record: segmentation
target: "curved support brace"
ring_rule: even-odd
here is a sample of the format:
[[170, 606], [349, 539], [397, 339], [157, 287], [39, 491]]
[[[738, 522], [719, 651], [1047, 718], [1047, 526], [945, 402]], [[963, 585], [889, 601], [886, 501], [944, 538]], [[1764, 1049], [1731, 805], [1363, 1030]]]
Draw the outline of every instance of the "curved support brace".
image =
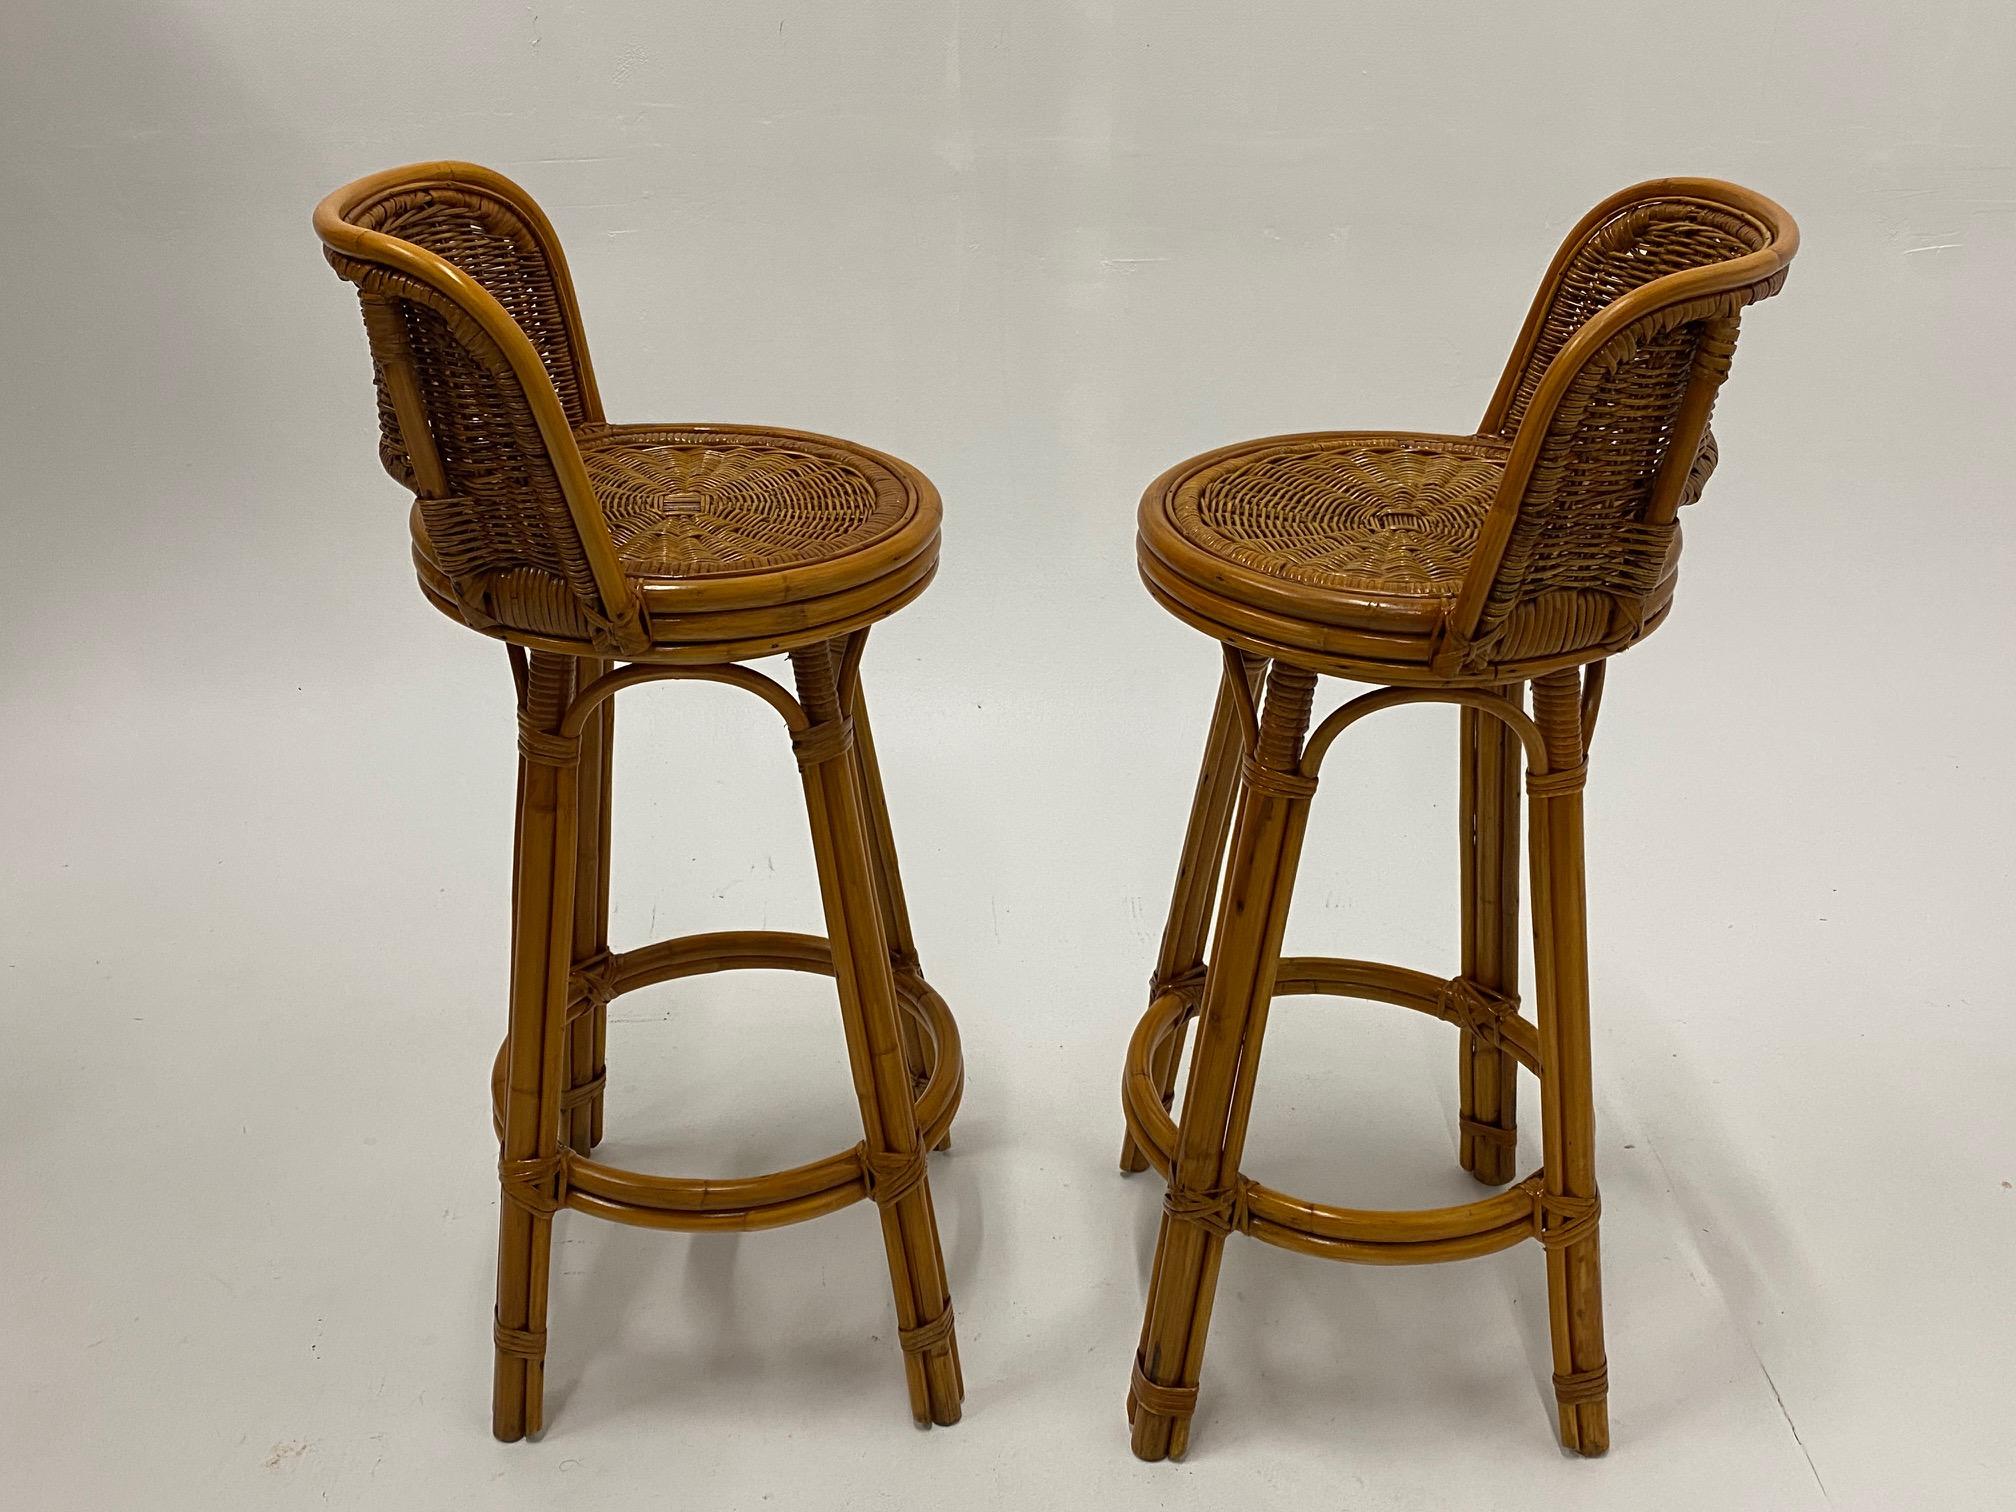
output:
[[[804, 1165], [758, 1176], [725, 1178], [676, 1178], [621, 1169], [570, 1150], [561, 1151], [556, 1172], [540, 1172], [546, 1202], [635, 1226], [686, 1231], [751, 1230], [786, 1225], [828, 1213], [876, 1195], [872, 1160], [861, 1145]], [[605, 957], [591, 973], [576, 972], [569, 993], [578, 1004], [685, 977], [735, 969], [787, 970], [833, 975], [831, 944], [822, 937], [771, 931], [687, 935]], [[963, 1092], [963, 1062], [956, 1024], [942, 998], [916, 973], [898, 972], [895, 981], [899, 1005], [931, 1044], [932, 1072], [915, 1097], [921, 1154], [948, 1132]], [[501, 1133], [501, 1097], [505, 1052], [501, 1048], [492, 1080], [493, 1124]]]
[[1475, 689], [1394, 687], [1384, 687], [1352, 699], [1336, 709], [1319, 724], [1306, 743], [1300, 766], [1301, 774], [1314, 780], [1330, 745], [1350, 726], [1370, 715], [1391, 707], [1420, 703], [1443, 703], [1481, 710], [1500, 720], [1518, 736], [1526, 755], [1529, 773], [1539, 777], [1550, 773], [1545, 741], [1536, 724], [1525, 712], [1501, 696]]
[[[1505, 1191], [1473, 1203], [1433, 1209], [1375, 1210], [1348, 1208], [1296, 1198], [1238, 1174], [1222, 1194], [1212, 1194], [1223, 1214], [1184, 1213], [1194, 1221], [1211, 1220], [1274, 1245], [1325, 1258], [1372, 1264], [1430, 1263], [1487, 1254], [1535, 1237], [1551, 1248], [1578, 1242], [1591, 1231], [1593, 1217], [1546, 1194], [1538, 1174]], [[1276, 981], [1276, 995], [1325, 994], [1380, 1001], [1414, 1009], [1462, 1027], [1472, 1027], [1464, 1014], [1462, 984], [1382, 963], [1331, 958], [1283, 958]], [[1179, 1125], [1162, 1104], [1152, 1073], [1156, 1049], [1198, 1007], [1195, 987], [1175, 984], [1158, 994], [1136, 1029], [1128, 1050], [1122, 1100], [1130, 1133], [1151, 1164], [1166, 1177], [1179, 1141]], [[1504, 1047], [1531, 1071], [1543, 1071], [1537, 1027], [1511, 1010], [1501, 1004], [1495, 1020]]]
[[1607, 661], [1598, 660], [1588, 664], [1585, 669], [1580, 704], [1581, 735], [1585, 753], [1592, 740], [1605, 684]]
[[861, 666], [868, 634], [868, 627], [863, 627], [842, 637], [842, 647], [836, 669], [835, 680], [840, 707], [852, 710], [859, 689]]
[[583, 688], [569, 706], [560, 730], [565, 738], [579, 738], [590, 715], [601, 702], [625, 688], [652, 682], [671, 680], [711, 681], [744, 689], [773, 707], [782, 717], [793, 735], [811, 726], [810, 718], [792, 695], [774, 679], [739, 664], [712, 666], [690, 666], [630, 663], [604, 675]]
[[1224, 667], [1223, 674], [1225, 685], [1231, 692], [1238, 714], [1243, 751], [1252, 752], [1258, 745], [1259, 714], [1244, 652], [1228, 642], [1222, 645]]
[[1462, 978], [1446, 979], [1410, 969], [1370, 961], [1324, 957], [1291, 957], [1281, 960], [1275, 984], [1275, 996], [1324, 995], [1379, 1002], [1409, 1008], [1474, 1033], [1486, 1033], [1536, 1077], [1544, 1073], [1537, 1025], [1518, 1014], [1516, 1000], [1485, 993]]

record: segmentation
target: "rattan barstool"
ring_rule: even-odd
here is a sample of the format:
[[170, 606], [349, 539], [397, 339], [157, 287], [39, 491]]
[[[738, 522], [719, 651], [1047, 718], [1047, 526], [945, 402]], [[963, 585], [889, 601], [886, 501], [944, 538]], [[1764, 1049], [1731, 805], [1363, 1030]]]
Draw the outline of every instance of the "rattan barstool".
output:
[[[494, 1434], [507, 1441], [540, 1431], [552, 1223], [564, 1207], [641, 1227], [695, 1231], [750, 1230], [809, 1220], [867, 1198], [878, 1204], [913, 1415], [920, 1424], [957, 1422], [964, 1392], [925, 1152], [947, 1142], [964, 1075], [957, 1032], [946, 1005], [919, 973], [859, 676], [867, 628], [918, 596], [936, 570], [941, 506], [932, 484], [908, 464], [858, 445], [801, 432], [728, 425], [606, 424], [567, 268], [550, 223], [522, 188], [480, 166], [441, 162], [388, 170], [335, 191], [313, 216], [330, 264], [359, 291], [375, 374], [383, 465], [415, 495], [410, 534], [423, 592], [444, 614], [506, 644], [517, 690], [519, 767], [508, 1034], [492, 1076], [502, 1195], [495, 1323]], [[639, 684], [680, 678], [722, 683], [750, 692], [783, 719], [802, 777], [829, 936], [739, 931], [683, 937], [615, 953], [607, 943], [614, 694]], [[858, 1146], [788, 1171], [730, 1179], [676, 1179], [617, 1168], [590, 1158], [603, 1133], [607, 1005], [618, 994], [699, 973], [758, 968], [832, 975], [865, 1134]], [[796, 693], [743, 662], [788, 654]]]
[[[1600, 1287], [1585, 933], [1582, 794], [1606, 661], [1665, 620], [1681, 547], [1676, 511], [1697, 499], [1716, 461], [1709, 411], [1730, 364], [1741, 310], [1779, 290], [1798, 243], [1794, 222], [1773, 202], [1727, 183], [1677, 178], [1643, 184], [1606, 199], [1574, 228], [1552, 263], [1477, 435], [1312, 432], [1232, 445], [1176, 466], [1148, 488], [1139, 511], [1139, 570], [1158, 603], [1223, 644], [1225, 666], [1149, 1003], [1125, 1058], [1123, 1170], [1153, 1166], [1169, 1180], [1128, 1404], [1135, 1454], [1151, 1461], [1186, 1451], [1223, 1244], [1236, 1231], [1304, 1254], [1380, 1265], [1462, 1260], [1535, 1239], [1545, 1248], [1560, 1441], [1591, 1456], [1609, 1445]], [[1414, 1008], [1459, 1028], [1460, 1164], [1489, 1186], [1513, 1181], [1517, 1068], [1540, 1078], [1544, 1164], [1504, 1192], [1462, 1206], [1406, 1211], [1355, 1210], [1293, 1197], [1246, 1177], [1240, 1166], [1268, 1007], [1276, 995], [1329, 994]], [[1363, 960], [1280, 957], [1284, 925], [1317, 774], [1334, 740], [1366, 715], [1412, 702], [1460, 707], [1461, 959], [1455, 979]], [[1516, 980], [1521, 770], [1529, 808], [1537, 1018], [1520, 1015]], [[1318, 675], [1380, 685], [1342, 704], [1308, 732]], [[1189, 1023], [1198, 1023], [1179, 1123], [1170, 1116], [1172, 1084]]]

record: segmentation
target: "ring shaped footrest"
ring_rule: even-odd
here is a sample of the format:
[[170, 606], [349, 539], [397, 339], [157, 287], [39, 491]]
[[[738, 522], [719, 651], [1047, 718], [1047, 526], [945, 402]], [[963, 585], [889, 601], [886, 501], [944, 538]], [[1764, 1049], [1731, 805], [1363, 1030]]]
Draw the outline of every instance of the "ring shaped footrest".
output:
[[[787, 1225], [841, 1209], [870, 1195], [871, 1176], [864, 1147], [857, 1147], [792, 1169], [756, 1176], [719, 1179], [666, 1177], [616, 1168], [567, 1149], [561, 1152], [557, 1205], [640, 1227], [688, 1231], [749, 1230]], [[730, 970], [767, 969], [834, 975], [831, 945], [824, 937], [773, 931], [688, 935], [605, 957], [588, 973], [576, 972], [570, 984], [570, 1017], [601, 1001], [660, 982]], [[915, 972], [897, 968], [894, 977], [899, 1008], [917, 1023], [927, 1041], [931, 1070], [915, 1101], [920, 1153], [936, 1146], [949, 1131], [963, 1090], [963, 1063], [956, 1025], [944, 1000]], [[500, 1130], [507, 1046], [500, 1049], [492, 1077], [492, 1126]]]
[[[1325, 1258], [1372, 1264], [1430, 1263], [1486, 1255], [1535, 1237], [1551, 1247], [1572, 1242], [1594, 1230], [1595, 1202], [1549, 1194], [1537, 1172], [1497, 1195], [1457, 1206], [1411, 1210], [1350, 1209], [1296, 1198], [1240, 1176], [1229, 1193], [1170, 1195], [1169, 1211], [1224, 1231], [1238, 1230], [1276, 1246]], [[1528, 1069], [1541, 1074], [1537, 1027], [1516, 1013], [1514, 1003], [1461, 978], [1449, 980], [1379, 962], [1300, 956], [1280, 960], [1274, 995], [1330, 995], [1377, 1001], [1415, 1009], [1494, 1040]], [[1167, 1179], [1179, 1137], [1179, 1128], [1157, 1092], [1151, 1069], [1160, 1046], [1197, 1012], [1203, 983], [1194, 978], [1158, 990], [1129, 1043], [1123, 1085], [1123, 1104], [1129, 1132], [1154, 1168]]]

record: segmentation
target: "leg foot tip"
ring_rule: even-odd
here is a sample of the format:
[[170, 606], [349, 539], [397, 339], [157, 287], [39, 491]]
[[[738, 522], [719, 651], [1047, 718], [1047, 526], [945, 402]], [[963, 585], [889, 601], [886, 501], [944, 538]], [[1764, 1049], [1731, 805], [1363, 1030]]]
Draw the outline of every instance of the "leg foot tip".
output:
[[1149, 1463], [1182, 1459], [1188, 1447], [1189, 1427], [1187, 1419], [1177, 1419], [1143, 1408], [1130, 1400], [1131, 1448], [1136, 1458]]
[[1598, 1458], [1606, 1454], [1610, 1447], [1610, 1435], [1606, 1402], [1598, 1401], [1560, 1407], [1560, 1443], [1565, 1450], [1582, 1458]]
[[948, 1340], [907, 1359], [914, 1364], [921, 1364], [921, 1369], [913, 1376], [910, 1401], [914, 1423], [921, 1429], [953, 1426], [962, 1419], [965, 1389], [954, 1340]]
[[913, 1404], [913, 1422], [919, 1430], [928, 1430], [934, 1427], [951, 1427], [959, 1423], [963, 1415], [963, 1404], [961, 1399], [954, 1397], [949, 1399], [934, 1400], [920, 1407]]

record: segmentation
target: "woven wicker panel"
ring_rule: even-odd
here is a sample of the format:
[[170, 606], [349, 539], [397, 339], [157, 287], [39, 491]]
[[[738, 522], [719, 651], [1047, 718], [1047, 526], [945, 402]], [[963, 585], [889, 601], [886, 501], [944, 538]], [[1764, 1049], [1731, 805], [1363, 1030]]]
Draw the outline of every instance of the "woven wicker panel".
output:
[[[386, 381], [389, 368], [409, 359], [432, 441], [446, 476], [445, 496], [420, 498], [420, 511], [435, 555], [471, 615], [556, 634], [593, 636], [606, 623], [599, 591], [548, 449], [520, 379], [493, 339], [450, 297], [398, 271], [332, 254], [331, 263], [365, 295], [365, 324], [371, 340], [381, 428], [381, 458], [394, 476], [419, 492], [416, 473]], [[463, 268], [504, 305], [536, 348], [563, 406], [571, 416], [583, 411], [579, 375], [554, 270], [519, 211], [501, 200], [462, 189], [428, 187], [394, 193], [354, 211], [353, 223], [424, 247]]]
[[[1719, 384], [1734, 347], [1736, 299], [1722, 298], [1696, 308], [1672, 309], [1626, 329], [1583, 367], [1547, 421], [1547, 430], [1473, 640], [1470, 658], [1509, 654], [1499, 641], [1515, 627], [1525, 655], [1574, 651], [1599, 645], [1609, 633], [1642, 617], [1644, 601], [1671, 566], [1679, 541], [1675, 522], [1647, 522], [1644, 513], [1668, 450], [1679, 441], [1674, 431], [1688, 383], [1698, 373]], [[1540, 617], [1563, 630], [1559, 644], [1543, 644], [1537, 625], [1514, 623], [1532, 618], [1529, 607], [1557, 595], [1608, 594], [1621, 621], [1596, 627], [1586, 606], [1566, 617], [1552, 601]], [[1681, 499], [1697, 498], [1715, 464], [1715, 448], [1704, 433], [1697, 449]]]
[[1180, 532], [1197, 547], [1259, 573], [1315, 586], [1405, 597], [1453, 597], [1460, 588], [1479, 530], [1502, 478], [1504, 449], [1494, 444], [1350, 434], [1303, 439], [1235, 457], [1186, 481], [1170, 502], [1170, 516]]
[[[1642, 622], [1648, 595], [1670, 569], [1679, 544], [1676, 524], [1646, 517], [1656, 483], [1674, 445], [1696, 448], [1679, 502], [1698, 499], [1717, 458], [1711, 434], [1677, 429], [1690, 384], [1718, 385], [1726, 375], [1736, 336], [1736, 316], [1756, 291], [1743, 290], [1656, 312], [1624, 329], [1587, 357], [1549, 414], [1528, 417], [1528, 408], [1549, 368], [1578, 330], [1608, 304], [1662, 276], [1745, 256], [1768, 242], [1768, 228], [1724, 208], [1684, 198], [1635, 203], [1595, 228], [1565, 266], [1507, 416], [1507, 426], [1544, 425], [1543, 439], [1465, 659], [1475, 666], [1505, 654], [1540, 655], [1588, 650]], [[1603, 596], [1612, 604], [1608, 622], [1597, 612]]]
[[801, 438], [691, 428], [590, 426], [576, 435], [626, 571], [644, 577], [688, 578], [768, 571], [843, 555], [886, 537], [909, 517], [913, 503], [900, 479], [858, 454], [817, 447]]
[[461, 269], [484, 287], [510, 314], [538, 351], [569, 419], [578, 424], [585, 419], [579, 373], [555, 273], [534, 233], [512, 205], [472, 190], [435, 186], [393, 195], [357, 213], [356, 224], [425, 247]]
[[1764, 227], [1726, 210], [1689, 200], [1656, 200], [1636, 202], [1593, 230], [1562, 272], [1505, 420], [1506, 434], [1515, 430], [1554, 357], [1588, 320], [1622, 295], [1667, 274], [1739, 257], [1764, 245], [1769, 236]]
[[456, 328], [438, 312], [414, 300], [398, 300], [395, 307], [404, 321], [432, 433], [455, 496], [421, 505], [443, 566], [459, 577], [530, 566], [571, 579], [587, 602], [594, 602], [595, 588], [543, 439], [515, 379], [502, 359], [476, 349], [481, 335]]

